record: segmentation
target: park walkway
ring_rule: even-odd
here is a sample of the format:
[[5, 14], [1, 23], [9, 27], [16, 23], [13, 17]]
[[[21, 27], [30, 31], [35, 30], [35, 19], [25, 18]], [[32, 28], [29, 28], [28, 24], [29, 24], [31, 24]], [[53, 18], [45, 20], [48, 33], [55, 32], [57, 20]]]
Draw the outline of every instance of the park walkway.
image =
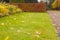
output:
[[54, 25], [56, 29], [56, 33], [58, 34], [59, 40], [60, 40], [60, 11], [47, 11], [49, 14], [52, 20], [53, 24]]

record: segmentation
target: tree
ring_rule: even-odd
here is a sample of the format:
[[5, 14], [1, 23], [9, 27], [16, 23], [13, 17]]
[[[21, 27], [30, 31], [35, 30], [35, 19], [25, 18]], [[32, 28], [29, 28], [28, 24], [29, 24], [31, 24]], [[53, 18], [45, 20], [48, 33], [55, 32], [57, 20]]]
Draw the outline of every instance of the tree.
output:
[[3, 2], [9, 3], [9, 0], [3, 0]]
[[25, 0], [26, 3], [37, 3], [37, 0]]

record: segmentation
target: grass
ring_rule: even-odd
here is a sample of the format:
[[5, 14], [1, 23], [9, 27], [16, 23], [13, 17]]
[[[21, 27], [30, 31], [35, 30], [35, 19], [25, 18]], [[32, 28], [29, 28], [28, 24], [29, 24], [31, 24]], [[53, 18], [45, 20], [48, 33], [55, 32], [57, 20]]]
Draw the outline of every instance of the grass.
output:
[[35, 12], [37, 13], [33, 12], [24, 12], [22, 13], [16, 14], [4, 17], [0, 18], [0, 40], [57, 40], [57, 36], [55, 30], [55, 29], [48, 14], [49, 13], [43, 13]]

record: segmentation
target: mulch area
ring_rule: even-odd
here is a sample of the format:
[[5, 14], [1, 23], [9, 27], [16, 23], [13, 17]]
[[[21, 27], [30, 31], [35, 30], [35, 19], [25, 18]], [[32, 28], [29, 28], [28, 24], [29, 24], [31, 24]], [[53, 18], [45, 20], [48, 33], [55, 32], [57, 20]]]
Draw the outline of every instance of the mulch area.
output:
[[49, 14], [52, 20], [53, 24], [54, 25], [56, 29], [56, 34], [57, 32], [59, 39], [60, 37], [60, 11], [47, 11]]

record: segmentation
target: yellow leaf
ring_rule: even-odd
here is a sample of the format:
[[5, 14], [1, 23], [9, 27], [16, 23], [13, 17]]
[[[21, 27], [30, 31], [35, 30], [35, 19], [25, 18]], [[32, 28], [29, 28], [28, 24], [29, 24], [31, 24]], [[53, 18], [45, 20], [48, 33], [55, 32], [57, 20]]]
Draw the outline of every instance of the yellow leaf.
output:
[[5, 39], [6, 40], [10, 39], [9, 38], [8, 35]]

